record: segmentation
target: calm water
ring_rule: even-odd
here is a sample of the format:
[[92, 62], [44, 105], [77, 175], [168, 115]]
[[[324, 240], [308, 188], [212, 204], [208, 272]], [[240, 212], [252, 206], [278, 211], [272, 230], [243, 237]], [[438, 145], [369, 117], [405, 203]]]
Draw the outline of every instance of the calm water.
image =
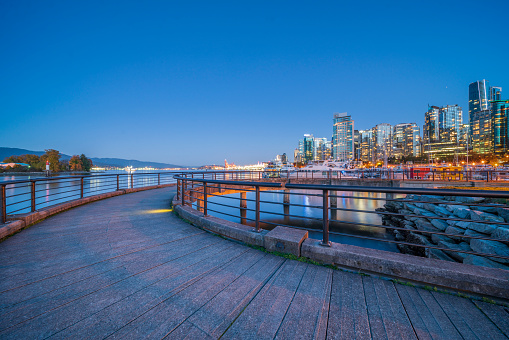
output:
[[[0, 177], [0, 181], [38, 179], [35, 190], [36, 192], [36, 209], [40, 209], [52, 205], [79, 198], [81, 182], [79, 178], [73, 179], [67, 179], [59, 181], [46, 181], [41, 175], [13, 176], [2, 174]], [[133, 184], [130, 177], [125, 170], [109, 170], [109, 171], [90, 173], [94, 176], [84, 179], [84, 197], [117, 190], [117, 176], [97, 176], [106, 174], [111, 175], [120, 175], [119, 180], [120, 188], [140, 187], [158, 184], [158, 178], [155, 172], [165, 172], [163, 171], [151, 171], [135, 172]], [[30, 207], [31, 191], [30, 184], [16, 184], [6, 186], [7, 207], [6, 208], [8, 214], [30, 212]], [[172, 171], [168, 171], [161, 175], [161, 184], [176, 182], [172, 177]], [[64, 176], [71, 176], [68, 173]]]
[[[304, 219], [295, 217], [287, 217], [276, 215], [284, 213], [283, 199], [285, 191], [271, 192], [265, 192], [261, 191], [260, 200], [274, 203], [260, 203], [260, 210], [265, 212], [260, 213], [260, 219], [271, 223], [262, 223], [262, 228], [271, 229], [276, 225], [285, 225], [309, 228], [317, 231], [310, 231], [310, 237], [317, 239], [322, 239], [322, 224], [321, 220]], [[337, 216], [329, 215], [329, 218], [343, 222], [330, 222], [330, 231], [353, 235], [365, 236], [393, 240], [392, 235], [382, 228], [349, 224], [344, 222], [351, 222], [368, 224], [381, 225], [381, 217], [375, 213], [338, 211]], [[323, 212], [321, 207], [322, 203], [322, 197], [312, 196], [317, 191], [293, 190], [293, 192], [306, 195], [290, 195], [290, 204], [304, 205], [308, 207], [297, 206], [290, 206], [288, 214], [293, 215], [321, 219]], [[337, 192], [337, 196], [347, 196], [343, 198], [337, 198], [337, 204], [338, 208], [356, 209], [374, 212], [376, 208], [383, 207], [385, 200], [358, 199], [354, 198], [385, 198], [385, 194], [377, 193], [365, 193]], [[209, 214], [221, 218], [237, 223], [241, 223], [239, 216], [239, 200], [231, 198], [240, 198], [240, 193], [220, 196], [210, 197], [208, 206]], [[399, 252], [395, 244], [380, 241], [368, 240], [347, 236], [330, 234], [330, 240], [334, 242], [356, 245], [371, 248]], [[245, 224], [253, 226], [255, 215], [254, 211], [247, 211]], [[247, 209], [255, 209], [255, 201], [247, 201]], [[254, 193], [250, 192], [245, 197], [249, 200], [255, 200]], [[213, 203], [229, 205], [229, 207], [218, 205]], [[313, 208], [308, 206], [317, 206], [320, 208]]]

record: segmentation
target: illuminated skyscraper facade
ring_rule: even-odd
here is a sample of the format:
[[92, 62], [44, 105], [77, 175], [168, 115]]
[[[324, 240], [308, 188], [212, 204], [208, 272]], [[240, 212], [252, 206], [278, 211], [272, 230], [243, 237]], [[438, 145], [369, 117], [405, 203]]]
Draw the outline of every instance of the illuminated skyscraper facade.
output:
[[461, 156], [466, 155], [466, 150], [461, 141], [460, 137], [463, 125], [462, 122], [462, 108], [457, 105], [448, 105], [443, 107], [429, 106], [428, 110], [425, 114], [425, 123], [422, 136], [424, 143], [422, 152], [427, 155], [430, 160], [437, 158], [449, 158], [452, 156]]
[[493, 142], [494, 152], [499, 155], [509, 153], [509, 133], [508, 129], [509, 109], [509, 100], [491, 100], [492, 125], [493, 137]]
[[333, 141], [332, 139], [333, 158], [338, 161], [348, 161], [353, 160], [354, 154], [354, 122], [351, 118], [347, 113], [334, 113], [333, 120]]
[[375, 157], [377, 161], [379, 160], [383, 161], [392, 156], [392, 125], [385, 123], [376, 125], [373, 129], [373, 135], [375, 150]]

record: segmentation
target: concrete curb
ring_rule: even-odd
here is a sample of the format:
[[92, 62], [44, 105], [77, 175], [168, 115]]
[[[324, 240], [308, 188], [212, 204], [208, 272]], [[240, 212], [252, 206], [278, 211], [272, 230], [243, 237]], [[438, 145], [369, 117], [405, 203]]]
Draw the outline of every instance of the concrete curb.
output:
[[[210, 216], [205, 217], [202, 213], [188, 206], [181, 206], [180, 201], [175, 199], [173, 201], [174, 210], [185, 219], [198, 226], [217, 234], [252, 245], [261, 246], [270, 251], [274, 250], [294, 254], [298, 253], [303, 257], [326, 264], [331, 264], [357, 271], [367, 272], [390, 278], [396, 278], [421, 284], [462, 291], [469, 294], [489, 296], [505, 299], [509, 298], [509, 271], [504, 270], [418, 257], [410, 255], [372, 249], [349, 245], [334, 243], [329, 247], [319, 246], [319, 241], [305, 237], [298, 238], [291, 232], [285, 232], [281, 228], [277, 234], [278, 240], [274, 240], [274, 236], [267, 231], [256, 233], [251, 227]], [[277, 249], [277, 243], [283, 244], [287, 243], [292, 245], [282, 249]], [[300, 247], [299, 251], [295, 250], [295, 241]], [[291, 228], [277, 227], [292, 230]]]
[[177, 184], [165, 184], [163, 185], [159, 185], [136, 188], [129, 188], [87, 197], [70, 201], [38, 210], [32, 213], [11, 215], [7, 218], [9, 222], [0, 228], [0, 241], [31, 225], [36, 223], [48, 217], [81, 205], [108, 198], [125, 194], [154, 189], [173, 186]]

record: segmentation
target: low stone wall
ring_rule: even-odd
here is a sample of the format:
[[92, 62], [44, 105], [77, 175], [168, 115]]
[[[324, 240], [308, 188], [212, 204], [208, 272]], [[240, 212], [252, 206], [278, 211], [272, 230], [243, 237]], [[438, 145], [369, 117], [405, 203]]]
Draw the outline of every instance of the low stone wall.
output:
[[159, 185], [136, 188], [132, 188], [100, 194], [70, 201], [38, 210], [32, 213], [12, 215], [8, 216], [8, 222], [4, 225], [0, 227], [0, 241], [31, 225], [40, 221], [50, 216], [72, 208], [92, 202], [120, 195], [136, 192], [153, 189], [167, 187], [177, 185], [175, 184], [166, 184], [164, 185]]
[[377, 274], [385, 277], [396, 278], [423, 284], [458, 290], [468, 293], [507, 299], [509, 295], [509, 271], [445, 261], [431, 258], [422, 258], [405, 254], [401, 254], [349, 245], [333, 243], [331, 247], [327, 247], [320, 245], [318, 240], [309, 239], [306, 231], [278, 226], [270, 231], [263, 230], [258, 234], [252, 227], [227, 221], [216, 217], [208, 216], [188, 206], [182, 206], [179, 200], [173, 199], [174, 209], [181, 217], [204, 229], [231, 239], [252, 245], [261, 246], [268, 250], [294, 254], [327, 264], [333, 264], [345, 268]]
[[[393, 230], [396, 240], [454, 250], [459, 250], [493, 254], [509, 257], [509, 246], [503, 242], [509, 242], [509, 226], [483, 223], [489, 221], [505, 223], [509, 221], [509, 209], [504, 205], [497, 207], [485, 207], [472, 205], [485, 202], [485, 198], [435, 196], [427, 195], [408, 195], [404, 200], [412, 200], [417, 202], [406, 202], [390, 201], [385, 204], [385, 209], [379, 209], [380, 212], [386, 212], [402, 214], [402, 216], [381, 215], [383, 224], [398, 227], [405, 228], [405, 231]], [[509, 270], [509, 260], [493, 257], [487, 258], [465, 253], [404, 245], [398, 245], [403, 253], [443, 260]], [[451, 235], [426, 234], [415, 231], [442, 232]], [[500, 241], [493, 240], [473, 239], [461, 236], [483, 237], [496, 239]], [[472, 221], [464, 221], [444, 220], [439, 218], [467, 219]]]

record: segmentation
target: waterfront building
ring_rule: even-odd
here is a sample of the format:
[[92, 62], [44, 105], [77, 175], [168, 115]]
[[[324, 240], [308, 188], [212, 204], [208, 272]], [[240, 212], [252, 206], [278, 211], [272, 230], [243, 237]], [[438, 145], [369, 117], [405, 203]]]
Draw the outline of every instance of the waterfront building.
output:
[[509, 116], [509, 100], [494, 100], [490, 102], [491, 104], [492, 124], [493, 138], [493, 142], [494, 152], [499, 155], [505, 154], [509, 152], [509, 132], [508, 130], [509, 124], [508, 120]]
[[421, 146], [420, 129], [416, 123], [411, 123], [406, 125], [403, 131], [403, 135], [402, 152], [403, 156], [421, 157]]
[[441, 159], [456, 160], [457, 162], [459, 156], [466, 156], [466, 147], [460, 138], [463, 126], [462, 121], [462, 108], [457, 105], [447, 105], [443, 107], [429, 106], [425, 116], [425, 124], [423, 130], [423, 148], [422, 152], [427, 155], [429, 160]]
[[356, 161], [360, 161], [361, 159], [361, 135], [359, 131], [360, 130], [354, 130], [354, 160]]
[[387, 123], [377, 124], [373, 129], [373, 136], [375, 151], [375, 157], [376, 161], [382, 160], [386, 164], [387, 159], [392, 156], [392, 126]]
[[495, 138], [493, 129], [496, 124], [491, 120], [495, 117], [491, 106], [491, 102], [500, 101], [502, 88], [500, 87], [489, 86], [489, 82], [487, 80], [475, 81], [469, 85], [469, 108], [470, 130], [470, 134], [472, 149], [473, 152], [479, 154], [488, 154], [494, 152], [494, 148]]
[[393, 131], [392, 135], [393, 139], [392, 147], [393, 145], [392, 155], [397, 159], [401, 159], [405, 154], [404, 155], [405, 133], [405, 129], [412, 124], [407, 123], [401, 123], [396, 125], [393, 127]]
[[332, 152], [332, 156], [335, 160], [340, 161], [346, 161], [353, 160], [354, 152], [354, 122], [349, 115], [345, 112], [346, 113], [334, 113], [333, 120], [333, 129]]
[[331, 142], [326, 139], [328, 138], [315, 138], [314, 141], [314, 151], [313, 160], [327, 160], [331, 158]]
[[326, 139], [328, 138], [316, 138], [311, 134], [305, 134], [303, 139], [299, 140], [299, 147], [295, 149], [294, 156], [295, 162], [300, 163], [307, 163], [311, 161], [326, 160], [331, 158], [331, 142]]
[[306, 162], [311, 161], [314, 159], [314, 153], [315, 155], [314, 148], [314, 136], [311, 134], [306, 134], [304, 135], [303, 144], [303, 157]]
[[374, 156], [373, 135], [373, 129], [370, 129], [366, 130], [359, 130], [360, 138], [360, 159], [363, 163], [367, 163], [371, 162], [373, 165], [375, 162]]

